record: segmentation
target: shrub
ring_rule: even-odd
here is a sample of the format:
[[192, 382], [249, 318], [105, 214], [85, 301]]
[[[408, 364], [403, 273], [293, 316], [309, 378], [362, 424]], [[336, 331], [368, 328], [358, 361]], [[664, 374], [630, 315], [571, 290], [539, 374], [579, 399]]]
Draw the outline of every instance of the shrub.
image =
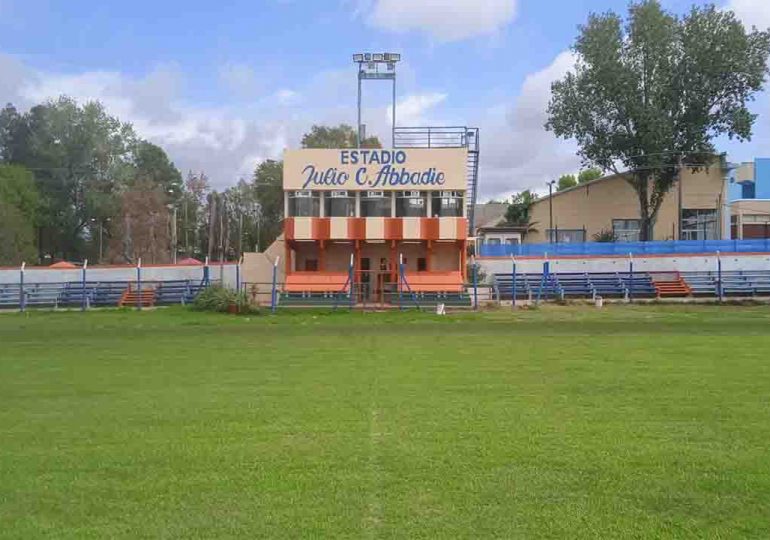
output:
[[230, 305], [236, 304], [237, 294], [231, 290], [218, 285], [212, 285], [202, 290], [194, 301], [193, 308], [200, 311], [227, 312]]
[[237, 293], [230, 289], [217, 285], [212, 285], [201, 291], [193, 304], [193, 309], [200, 311], [221, 312], [230, 312], [234, 310], [238, 313], [255, 313], [259, 310], [251, 305], [248, 295], [244, 292]]

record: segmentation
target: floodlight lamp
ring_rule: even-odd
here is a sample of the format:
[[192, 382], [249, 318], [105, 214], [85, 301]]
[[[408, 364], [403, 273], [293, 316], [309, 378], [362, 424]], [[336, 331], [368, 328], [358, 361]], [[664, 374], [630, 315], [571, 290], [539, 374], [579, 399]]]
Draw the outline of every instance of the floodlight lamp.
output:
[[370, 61], [372, 60], [372, 56], [371, 53], [365, 53], [364, 57], [365, 61], [369, 62]]
[[372, 60], [376, 62], [382, 62], [384, 59], [384, 55], [381, 53], [374, 53], [372, 56]]
[[355, 62], [359, 62], [359, 63], [364, 61], [364, 55], [362, 54], [354, 54], [353, 57], [353, 61]]
[[401, 59], [401, 54], [399, 53], [390, 53], [390, 61], [395, 62], [399, 62]]

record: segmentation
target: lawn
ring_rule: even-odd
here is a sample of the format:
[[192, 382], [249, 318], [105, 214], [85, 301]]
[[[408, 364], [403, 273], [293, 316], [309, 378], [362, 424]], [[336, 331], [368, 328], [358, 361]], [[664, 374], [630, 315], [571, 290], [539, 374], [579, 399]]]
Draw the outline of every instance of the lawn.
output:
[[770, 537], [770, 307], [611, 307], [604, 308], [549, 307], [534, 311], [439, 316], [413, 313], [290, 313], [247, 317], [201, 314], [178, 309], [136, 312], [0, 314], [0, 537], [25, 539], [41, 537], [446, 538], [514, 537], [527, 538]]

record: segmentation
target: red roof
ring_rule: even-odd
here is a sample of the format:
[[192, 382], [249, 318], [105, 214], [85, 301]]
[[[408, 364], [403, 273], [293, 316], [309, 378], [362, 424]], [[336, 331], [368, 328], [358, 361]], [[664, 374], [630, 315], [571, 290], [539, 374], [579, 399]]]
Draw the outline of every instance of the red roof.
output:
[[49, 268], [62, 269], [73, 269], [78, 268], [76, 265], [67, 261], [60, 261], [58, 262], [53, 264], [49, 266]]
[[180, 260], [176, 263], [179, 265], [199, 265], [203, 264], [202, 261], [198, 260], [194, 258], [186, 258], [181, 260]]

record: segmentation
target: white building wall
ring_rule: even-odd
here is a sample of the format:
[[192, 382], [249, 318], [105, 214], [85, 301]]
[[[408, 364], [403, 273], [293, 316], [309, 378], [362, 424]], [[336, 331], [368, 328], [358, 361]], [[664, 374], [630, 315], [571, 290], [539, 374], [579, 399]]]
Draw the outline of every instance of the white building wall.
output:
[[[677, 271], [681, 272], [700, 271], [717, 271], [717, 254], [704, 254], [686, 256], [682, 255], [646, 257], [633, 257], [634, 272], [662, 272]], [[629, 272], [629, 257], [594, 257], [592, 258], [549, 258], [551, 273], [584, 272]], [[770, 270], [770, 254], [725, 254], [721, 255], [723, 271], [742, 270]], [[511, 258], [478, 258], [477, 261], [485, 273], [489, 275], [496, 273], [509, 273], [513, 270]], [[523, 258], [516, 260], [517, 273], [542, 273], [545, 258]]]
[[[141, 267], [141, 279], [146, 282], [159, 281], [186, 280], [199, 281], [203, 279], [204, 266], [190, 265], [180, 266], [165, 265]], [[81, 268], [73, 269], [51, 269], [44, 267], [26, 267], [24, 274], [25, 283], [58, 283], [82, 280], [82, 272]], [[137, 277], [137, 270], [135, 266], [118, 266], [100, 267], [87, 267], [86, 274], [87, 281], [135, 281]], [[213, 281], [220, 281], [227, 287], [235, 288], [236, 282], [236, 264], [230, 263], [221, 265], [214, 263], [209, 266], [209, 278]], [[0, 283], [7, 284], [19, 283], [20, 275], [20, 268], [1, 267], [0, 272]]]

